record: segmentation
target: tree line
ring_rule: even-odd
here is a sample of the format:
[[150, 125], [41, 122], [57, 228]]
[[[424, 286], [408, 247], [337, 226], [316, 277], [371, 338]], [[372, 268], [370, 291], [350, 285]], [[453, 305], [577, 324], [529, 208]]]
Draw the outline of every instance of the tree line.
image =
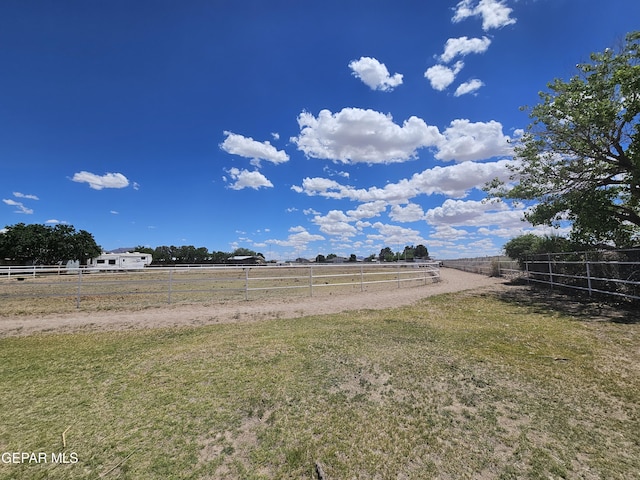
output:
[[252, 256], [265, 258], [263, 254], [246, 248], [238, 248], [231, 252], [217, 251], [210, 251], [205, 247], [196, 247], [192, 245], [184, 246], [159, 246], [155, 248], [156, 249], [142, 246], [138, 246], [133, 250], [143, 253], [147, 253], [152, 255], [154, 265], [198, 264], [224, 264], [229, 262], [231, 258], [238, 256]]
[[[421, 244], [417, 246], [405, 246], [403, 252], [395, 252], [389, 247], [385, 247], [381, 249], [379, 254], [372, 254], [364, 259], [365, 262], [372, 262], [376, 261], [383, 262], [412, 261], [416, 259], [429, 259], [428, 248]], [[321, 254], [317, 255], [315, 259], [316, 263], [332, 263], [338, 256], [333, 253], [326, 255]], [[356, 262], [358, 257], [354, 254], [351, 254], [347, 261], [350, 262]]]
[[92, 234], [84, 230], [77, 231], [72, 225], [60, 224], [53, 226], [37, 224], [29, 224], [20, 223], [15, 225], [5, 227], [4, 231], [0, 236], [0, 260], [14, 262], [23, 265], [31, 264], [40, 265], [53, 265], [66, 262], [70, 260], [78, 260], [84, 264], [91, 258], [101, 255], [102, 249], [96, 242]]

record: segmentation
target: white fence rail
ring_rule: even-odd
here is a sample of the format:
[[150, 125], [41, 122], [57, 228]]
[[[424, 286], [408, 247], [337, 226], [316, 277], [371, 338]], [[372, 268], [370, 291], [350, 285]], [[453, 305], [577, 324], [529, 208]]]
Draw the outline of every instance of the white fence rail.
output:
[[124, 272], [97, 272], [92, 269], [68, 269], [58, 266], [0, 267], [0, 304], [23, 304], [18, 308], [27, 309], [48, 299], [63, 309], [72, 303], [75, 308], [85, 307], [112, 308], [122, 304], [151, 305], [163, 304], [209, 302], [234, 298], [247, 300], [276, 295], [299, 294], [307, 296], [370, 290], [377, 288], [399, 288], [423, 285], [440, 280], [439, 264], [432, 262], [417, 263], [310, 265], [260, 266], [193, 266], [158, 267]]
[[489, 276], [502, 277], [508, 277], [522, 275], [522, 271], [517, 262], [506, 256], [494, 256], [490, 257], [465, 258], [450, 260], [443, 260], [441, 264], [445, 267], [453, 268], [473, 273], [477, 273]]

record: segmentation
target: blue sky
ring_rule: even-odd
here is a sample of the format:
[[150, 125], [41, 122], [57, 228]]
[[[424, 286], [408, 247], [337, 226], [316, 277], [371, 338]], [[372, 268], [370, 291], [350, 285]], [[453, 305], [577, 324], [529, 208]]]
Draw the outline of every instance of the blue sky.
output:
[[640, 28], [640, 3], [636, 0], [536, 0], [388, 1], [334, 0], [312, 1], [167, 1], [163, 0], [65, 1], [3, 0], [0, 7], [0, 227], [20, 223], [67, 223], [92, 233], [102, 248], [188, 244], [226, 252], [242, 246], [264, 253], [271, 260], [330, 254], [367, 256], [388, 245], [394, 250], [423, 243], [435, 258], [495, 255], [510, 238], [531, 231], [546, 233], [521, 221], [525, 205], [483, 202], [482, 184], [495, 177], [507, 178], [512, 145], [530, 121], [519, 107], [538, 103], [538, 94], [553, 77], [569, 78], [590, 53], [618, 45], [627, 32]]

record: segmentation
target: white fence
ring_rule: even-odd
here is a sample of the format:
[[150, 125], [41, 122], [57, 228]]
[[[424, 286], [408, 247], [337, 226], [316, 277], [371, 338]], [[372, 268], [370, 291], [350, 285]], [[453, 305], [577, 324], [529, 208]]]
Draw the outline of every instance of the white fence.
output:
[[441, 264], [445, 267], [453, 268], [473, 273], [477, 273], [489, 276], [502, 277], [508, 277], [522, 275], [522, 271], [519, 266], [517, 261], [505, 256], [493, 256], [489, 257], [466, 258], [449, 260], [443, 260]]
[[359, 292], [390, 287], [399, 288], [423, 285], [440, 280], [438, 263], [429, 262], [417, 263], [362, 264], [259, 266], [200, 266], [152, 267], [141, 270], [122, 272], [97, 272], [87, 269], [68, 269], [59, 266], [51, 267], [0, 267], [0, 305], [12, 304], [14, 309], [30, 310], [37, 304], [44, 305], [46, 299], [58, 305], [54, 309], [64, 309], [71, 304], [77, 308], [81, 306], [104, 308], [115, 308], [122, 304], [148, 305], [180, 303], [212, 302], [234, 298], [247, 300], [264, 298], [268, 296], [294, 294], [309, 296], [338, 293]]

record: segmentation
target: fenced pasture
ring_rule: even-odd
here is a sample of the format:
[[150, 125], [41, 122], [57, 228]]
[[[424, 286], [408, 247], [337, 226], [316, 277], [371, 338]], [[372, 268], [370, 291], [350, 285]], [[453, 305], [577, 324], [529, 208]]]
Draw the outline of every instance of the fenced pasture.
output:
[[1, 314], [61, 312], [82, 308], [87, 310], [144, 307], [165, 304], [209, 302], [213, 303], [234, 300], [256, 300], [276, 296], [315, 296], [396, 288], [407, 288], [438, 281], [440, 277], [437, 263], [396, 263], [390, 264], [287, 265], [281, 266], [195, 266], [151, 268], [136, 271], [100, 272], [81, 269], [69, 270], [62, 267], [0, 267], [0, 300], [2, 304]]

